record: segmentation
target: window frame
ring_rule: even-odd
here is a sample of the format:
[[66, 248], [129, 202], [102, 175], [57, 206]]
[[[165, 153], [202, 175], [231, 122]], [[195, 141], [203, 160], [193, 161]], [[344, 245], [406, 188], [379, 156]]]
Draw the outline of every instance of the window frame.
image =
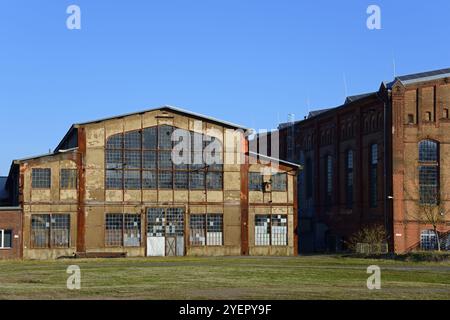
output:
[[[44, 249], [66, 249], [71, 248], [72, 243], [71, 234], [71, 229], [72, 223], [71, 214], [59, 213], [38, 213], [34, 214], [31, 214], [30, 221], [30, 248], [39, 250]], [[62, 216], [66, 217], [68, 222], [67, 231], [67, 246], [61, 246], [55, 245], [55, 241], [54, 236], [55, 238], [53, 231], [58, 229], [54, 227], [54, 221], [53, 217], [57, 217], [58, 216]], [[34, 230], [33, 225], [33, 217], [48, 217], [44, 228], [37, 230], [44, 230], [43, 234], [46, 234], [46, 242], [47, 242], [45, 246], [37, 246], [33, 234]]]
[[[61, 168], [60, 171], [60, 189], [63, 190], [77, 190], [78, 188], [78, 171], [77, 169], [65, 168]], [[70, 179], [68, 181], [67, 185], [63, 185], [63, 172], [74, 174], [75, 180], [75, 186], [70, 186]], [[66, 178], [74, 178], [69, 175], [70, 176], [64, 177]]]
[[369, 186], [369, 195], [368, 199], [370, 208], [377, 208], [378, 204], [378, 175], [379, 153], [379, 148], [378, 143], [370, 143], [369, 158], [369, 180], [368, 178]]
[[[105, 232], [104, 243], [106, 248], [141, 248], [143, 245], [143, 241], [144, 237], [142, 231], [143, 219], [142, 215], [137, 213], [105, 213], [105, 219], [104, 228]], [[125, 237], [128, 231], [137, 231], [139, 236], [139, 245], [125, 245], [126, 240]], [[107, 232], [107, 230], [120, 230], [120, 245], [110, 244]], [[119, 217], [122, 219], [117, 219], [117, 221], [121, 221], [120, 229], [108, 229], [108, 217], [115, 217], [115, 218]], [[131, 228], [127, 228], [128, 224], [127, 218], [134, 218], [134, 219], [138, 218], [138, 224], [135, 229]]]
[[346, 153], [346, 178], [345, 176], [346, 182], [346, 208], [348, 209], [352, 209], [354, 204], [354, 170], [355, 159], [354, 158], [355, 155], [353, 150], [349, 149]]
[[[13, 249], [13, 235], [14, 237], [13, 230], [11, 229], [0, 229], [0, 250], [9, 250]], [[8, 232], [10, 233], [10, 246], [5, 246], [5, 233]]]
[[[419, 203], [422, 205], [437, 205], [441, 202], [440, 187], [441, 183], [440, 178], [440, 142], [432, 139], [425, 139], [418, 142], [418, 154], [419, 152], [418, 164], [419, 198]], [[433, 190], [434, 195], [426, 194], [427, 190]], [[434, 183], [430, 183], [432, 178]]]
[[[52, 181], [52, 173], [51, 168], [32, 168], [31, 177], [31, 185], [32, 189], [48, 190], [51, 189]], [[45, 186], [44, 187], [41, 180], [38, 185], [38, 181], [39, 180], [44, 178], [36, 176], [39, 172], [48, 174], [48, 187], [46, 182]], [[37, 180], [34, 179], [39, 179]]]
[[[254, 219], [254, 247], [289, 247], [289, 214], [255, 214]], [[273, 231], [274, 223], [274, 217], [277, 217], [282, 220], [285, 219], [284, 226], [286, 230], [285, 237], [286, 243], [285, 245], [281, 244], [274, 244], [274, 235]], [[257, 225], [257, 219], [259, 218], [265, 220], [270, 220], [267, 222], [269, 227], [265, 229], [270, 232], [264, 234], [269, 236], [269, 244], [265, 245], [257, 244], [258, 238], [258, 234], [255, 228], [263, 226]]]
[[[189, 214], [189, 247], [224, 247], [225, 243], [224, 220], [224, 213], [207, 213], [201, 214]], [[212, 233], [208, 231], [208, 225], [210, 221], [207, 219], [210, 217], [220, 217], [220, 224], [221, 232], [215, 232], [217, 233], [221, 233], [221, 244], [208, 244], [208, 233]], [[201, 230], [204, 237], [204, 244], [200, 244], [193, 241], [193, 230]], [[201, 218], [201, 220], [197, 220], [202, 222], [201, 229], [200, 227], [192, 228], [193, 219], [198, 219]]]
[[[285, 172], [281, 172], [279, 173], [274, 174], [271, 176], [272, 192], [287, 192], [288, 188], [288, 174]], [[284, 184], [279, 188], [278, 189], [278, 184], [279, 182], [273, 180], [279, 179], [277, 178], [279, 177], [284, 177]]]

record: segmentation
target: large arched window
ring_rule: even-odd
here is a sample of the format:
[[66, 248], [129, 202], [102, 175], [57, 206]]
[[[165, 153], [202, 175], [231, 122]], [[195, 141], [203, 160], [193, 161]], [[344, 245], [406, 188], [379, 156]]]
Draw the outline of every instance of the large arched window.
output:
[[440, 199], [439, 182], [439, 145], [436, 141], [430, 140], [424, 140], [419, 143], [419, 182], [420, 204], [438, 204]]
[[353, 206], [353, 196], [354, 176], [353, 170], [354, 168], [354, 155], [353, 150], [348, 150], [346, 156], [346, 207], [350, 210]]
[[[222, 190], [223, 186], [223, 153], [221, 142], [215, 138], [183, 130], [177, 131], [178, 135], [173, 135], [176, 128], [166, 125], [162, 125], [139, 130], [117, 134], [108, 138], [106, 145], [105, 157], [106, 167], [106, 189], [125, 189], [129, 190], [152, 189]], [[181, 162], [172, 160], [174, 147], [184, 140], [186, 138], [186, 145], [191, 145], [190, 150], [180, 150], [178, 156], [186, 160]], [[209, 157], [220, 160], [213, 163]], [[179, 137], [178, 141], [171, 141], [175, 137]], [[204, 152], [207, 147], [211, 152]], [[189, 154], [183, 155], [184, 151]], [[220, 146], [215, 148], [210, 146]]]

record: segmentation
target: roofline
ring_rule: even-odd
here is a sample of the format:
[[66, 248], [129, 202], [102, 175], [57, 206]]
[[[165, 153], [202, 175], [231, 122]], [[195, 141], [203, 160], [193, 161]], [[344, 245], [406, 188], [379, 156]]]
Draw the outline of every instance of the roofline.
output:
[[222, 124], [229, 127], [243, 129], [248, 130], [249, 128], [237, 124], [211, 117], [198, 113], [193, 112], [180, 108], [167, 105], [159, 107], [136, 112], [129, 113], [111, 117], [104, 118], [96, 120], [81, 123], [77, 123], [73, 125], [73, 127], [82, 126], [95, 123], [122, 118], [129, 116], [141, 114], [159, 110], [167, 110], [179, 113], [187, 114], [188, 115], [209, 120], [213, 122]]
[[253, 156], [255, 156], [263, 158], [270, 160], [272, 160], [275, 162], [279, 162], [285, 164], [289, 166], [296, 167], [299, 169], [302, 169], [303, 167], [302, 165], [291, 162], [284, 160], [272, 157], [258, 153], [250, 151], [249, 150], [248, 155]]
[[71, 148], [71, 149], [55, 151], [55, 152], [44, 154], [28, 157], [20, 159], [17, 159], [13, 161], [13, 164], [19, 164], [22, 162], [36, 159], [43, 158], [56, 155], [63, 154], [78, 150], [78, 148]]
[[5, 206], [5, 207], [0, 206], [0, 212], [3, 211], [20, 211], [23, 209], [20, 206], [14, 207]]
[[58, 152], [60, 149], [62, 145], [74, 130], [75, 129], [75, 125], [72, 125], [68, 131], [58, 145], [55, 149], [54, 152]]

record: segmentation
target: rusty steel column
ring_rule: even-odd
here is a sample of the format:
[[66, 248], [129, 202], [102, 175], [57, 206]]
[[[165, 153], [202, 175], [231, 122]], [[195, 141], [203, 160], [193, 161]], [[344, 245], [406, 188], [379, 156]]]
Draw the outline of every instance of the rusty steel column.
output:
[[77, 224], [77, 253], [86, 253], [85, 234], [85, 219], [86, 221], [85, 212], [85, 176], [84, 159], [86, 152], [86, 134], [84, 128], [78, 128], [78, 148], [77, 159], [78, 181], [78, 201]]
[[248, 180], [249, 162], [249, 157], [247, 156], [248, 150], [248, 140], [244, 135], [242, 143], [241, 151], [244, 155], [245, 163], [240, 165], [241, 187], [241, 199], [240, 203], [241, 207], [241, 255], [245, 256], [249, 255], [249, 194]]

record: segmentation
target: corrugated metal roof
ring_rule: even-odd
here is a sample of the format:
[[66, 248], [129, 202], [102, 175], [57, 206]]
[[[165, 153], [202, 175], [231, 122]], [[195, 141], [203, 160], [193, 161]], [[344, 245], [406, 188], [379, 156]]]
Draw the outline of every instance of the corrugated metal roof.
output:
[[349, 96], [346, 98], [345, 103], [346, 104], [357, 101], [364, 98], [368, 97], [376, 93], [377, 92], [369, 92], [371, 93], [366, 93], [357, 95]]

